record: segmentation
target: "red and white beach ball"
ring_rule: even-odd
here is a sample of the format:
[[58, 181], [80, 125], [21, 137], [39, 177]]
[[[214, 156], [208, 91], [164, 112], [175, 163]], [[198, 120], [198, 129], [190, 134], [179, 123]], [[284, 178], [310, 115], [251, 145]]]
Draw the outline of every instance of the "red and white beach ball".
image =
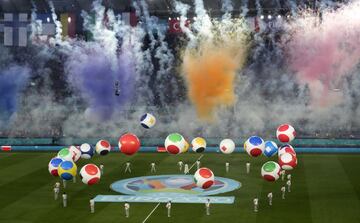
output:
[[296, 132], [292, 125], [286, 124], [281, 124], [277, 129], [276, 134], [277, 138], [280, 142], [287, 143], [288, 143], [295, 139], [296, 135]]
[[78, 149], [75, 145], [74, 147], [73, 145], [69, 147], [69, 151], [71, 152], [72, 156], [72, 158], [73, 162], [77, 162], [80, 158], [82, 154], [80, 150], [81, 149]]
[[290, 153], [285, 153], [281, 155], [280, 154], [278, 161], [278, 162], [280, 166], [283, 170], [293, 170], [297, 165], [297, 158], [294, 154]]
[[234, 152], [235, 148], [235, 144], [233, 140], [231, 139], [223, 139], [220, 143], [219, 148], [222, 153], [226, 154], [230, 154]]
[[95, 147], [95, 151], [96, 149], [97, 154], [102, 155], [106, 155], [110, 152], [111, 148], [111, 146], [109, 142], [105, 140], [99, 140], [96, 145]]
[[140, 142], [139, 138], [135, 135], [131, 133], [126, 133], [119, 138], [118, 142], [118, 146], [121, 152], [127, 155], [132, 155], [136, 153], [140, 148]]
[[199, 169], [195, 172], [194, 177], [195, 184], [199, 187], [203, 189], [206, 189], [210, 187], [214, 184], [214, 175], [212, 171], [209, 169], [204, 167]]
[[285, 153], [291, 153], [296, 156], [296, 154], [295, 150], [291, 145], [287, 144], [286, 145], [279, 147], [278, 152], [278, 156], [280, 156]]
[[87, 164], [81, 168], [80, 172], [80, 176], [83, 183], [88, 185], [92, 185], [97, 183], [100, 181], [101, 175], [100, 169], [95, 165], [93, 164]]

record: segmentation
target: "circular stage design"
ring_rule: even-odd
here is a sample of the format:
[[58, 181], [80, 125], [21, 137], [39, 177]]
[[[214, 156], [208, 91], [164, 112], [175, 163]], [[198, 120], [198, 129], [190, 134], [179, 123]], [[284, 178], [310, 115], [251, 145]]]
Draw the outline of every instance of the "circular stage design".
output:
[[164, 196], [202, 196], [213, 195], [232, 191], [241, 187], [241, 183], [237, 181], [231, 179], [220, 177], [215, 177], [215, 182], [213, 186], [207, 189], [203, 189], [196, 186], [193, 179], [193, 176], [189, 175], [158, 175], [156, 176], [146, 176], [126, 179], [114, 182], [110, 186], [111, 189], [117, 192], [125, 194], [134, 195]]

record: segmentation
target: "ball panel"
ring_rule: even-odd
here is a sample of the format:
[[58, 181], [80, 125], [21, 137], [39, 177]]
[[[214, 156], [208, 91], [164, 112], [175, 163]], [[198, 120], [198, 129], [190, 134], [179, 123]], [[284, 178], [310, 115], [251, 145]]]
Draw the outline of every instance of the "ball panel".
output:
[[274, 176], [266, 174], [265, 173], [264, 178], [268, 181], [275, 181], [276, 180]]
[[110, 152], [107, 150], [102, 150], [100, 153], [100, 155], [106, 155]]
[[263, 142], [263, 141], [260, 137], [254, 136], [253, 136], [249, 138], [249, 142], [253, 145], [257, 146], [262, 144]]
[[64, 162], [61, 164], [61, 168], [64, 170], [68, 170], [72, 169], [74, 165], [72, 164], [74, 163], [67, 161], [69, 162]]
[[278, 141], [285, 142], [286, 143], [290, 141], [290, 139], [287, 135], [283, 134], [279, 134], [278, 139], [280, 140]]
[[285, 124], [282, 125], [278, 127], [278, 131], [285, 131], [289, 129], [289, 125]]
[[262, 150], [258, 148], [252, 148], [254, 149], [250, 150], [250, 154], [255, 157], [256, 157], [262, 154]]
[[180, 150], [177, 146], [173, 145], [169, 145], [167, 148], [167, 151], [172, 154], [177, 154], [181, 151]]
[[205, 148], [204, 147], [200, 147], [196, 149], [195, 152], [200, 153], [204, 152], [205, 150]]
[[91, 159], [89, 158], [93, 157], [88, 154], [83, 154], [80, 156], [84, 159]]
[[284, 163], [288, 163], [292, 161], [293, 159], [293, 158], [290, 153], [283, 153], [285, 154], [281, 155], [281, 161]]
[[210, 180], [208, 181], [207, 181], [203, 184], [202, 188], [205, 189], [210, 188], [214, 183], [214, 181]]
[[100, 178], [96, 177], [94, 177], [90, 179], [87, 183], [89, 185], [93, 185], [99, 182]]
[[144, 121], [146, 119], [147, 115], [148, 114], [145, 114], [141, 116], [140, 121]]
[[277, 165], [273, 162], [268, 162], [264, 164], [263, 167], [264, 171], [269, 172], [271, 172], [275, 170], [276, 166]]
[[110, 147], [110, 143], [109, 142], [105, 140], [101, 140], [100, 143], [100, 145], [106, 148], [109, 148]]
[[86, 144], [82, 144], [80, 148], [82, 152], [89, 152], [91, 148], [91, 146], [89, 144], [85, 143]]
[[180, 134], [176, 133], [172, 133], [174, 134], [170, 134], [168, 137], [170, 141], [175, 142], [180, 142], [183, 138]]
[[51, 169], [51, 175], [56, 176], [60, 176], [58, 174], [58, 170], [57, 169], [53, 169], [52, 171]]
[[60, 156], [65, 157], [69, 155], [69, 150], [64, 148], [65, 149], [61, 149], [58, 154]]
[[52, 160], [51, 158], [50, 164], [55, 167], [58, 167], [61, 163], [62, 161], [63, 163], [63, 160], [59, 158], [53, 158]]
[[67, 172], [65, 172], [61, 174], [61, 178], [65, 180], [71, 180], [73, 177], [73, 175]]
[[98, 167], [97, 167], [94, 165], [86, 165], [85, 168], [86, 173], [90, 175], [96, 175], [99, 171], [98, 172]]
[[213, 173], [211, 172], [212, 171], [206, 168], [200, 168], [199, 171], [200, 176], [205, 178], [209, 178], [213, 176]]

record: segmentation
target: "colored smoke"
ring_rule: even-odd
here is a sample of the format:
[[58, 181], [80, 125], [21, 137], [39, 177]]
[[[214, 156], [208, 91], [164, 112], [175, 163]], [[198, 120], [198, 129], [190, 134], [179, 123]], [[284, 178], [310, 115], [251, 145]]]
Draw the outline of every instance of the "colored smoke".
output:
[[0, 123], [7, 120], [16, 110], [18, 106], [21, 91], [25, 88], [28, 82], [30, 75], [30, 70], [26, 67], [14, 65], [2, 70], [0, 68], [0, 96], [1, 94], [0, 101]]
[[[133, 65], [127, 55], [120, 55], [117, 59], [117, 64], [116, 69], [112, 69], [112, 64], [103, 53], [103, 49], [100, 45], [95, 48], [95, 44], [91, 44], [91, 49], [78, 48], [70, 57], [67, 65], [69, 82], [73, 87], [75, 92], [78, 92], [86, 102], [90, 112], [102, 119], [109, 119], [116, 109], [120, 109], [122, 107], [133, 98], [134, 76], [134, 72]], [[119, 85], [120, 94], [118, 97], [114, 94], [116, 81]]]
[[289, 62], [290, 68], [295, 71], [300, 82], [309, 86], [311, 93], [313, 105], [330, 105], [341, 101], [341, 93], [335, 93], [343, 88], [343, 80], [355, 67], [360, 61], [360, 2], [358, 1], [335, 10], [324, 10], [322, 15], [312, 14], [308, 12], [304, 12], [301, 17], [289, 24], [289, 31], [292, 33], [290, 41], [287, 45], [287, 50], [290, 57]]
[[198, 116], [204, 120], [213, 120], [215, 109], [224, 106], [232, 106], [236, 100], [235, 89], [235, 81], [237, 72], [243, 67], [245, 59], [247, 55], [247, 32], [242, 19], [231, 19], [221, 22], [212, 21], [210, 29], [211, 34], [209, 38], [205, 38], [204, 32], [197, 40], [197, 45], [195, 48], [189, 47], [184, 51], [182, 69], [185, 76], [187, 84], [189, 98], [196, 108]]

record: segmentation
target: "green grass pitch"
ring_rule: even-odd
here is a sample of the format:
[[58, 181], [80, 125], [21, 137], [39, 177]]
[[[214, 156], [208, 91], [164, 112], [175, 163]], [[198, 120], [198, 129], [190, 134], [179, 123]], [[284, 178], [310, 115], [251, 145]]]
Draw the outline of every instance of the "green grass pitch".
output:
[[[298, 154], [298, 167], [292, 171], [292, 192], [286, 194], [286, 200], [281, 199], [280, 187], [285, 183], [280, 180], [274, 183], [264, 181], [260, 175], [260, 167], [268, 159], [264, 157], [258, 158], [251, 158], [245, 154], [238, 154], [226, 155], [210, 153], [204, 155], [201, 161], [202, 165], [212, 169], [216, 176], [223, 176], [240, 181], [242, 185], [241, 189], [222, 195], [234, 195], [236, 199], [234, 205], [211, 205], [211, 216], [205, 216], [204, 204], [173, 204], [172, 217], [167, 219], [165, 204], [161, 204], [150, 217], [147, 222], [236, 222], [254, 223], [259, 222], [324, 223], [337, 222], [355, 223], [360, 221], [360, 155], [352, 154], [347, 155], [333, 154]], [[177, 163], [180, 159], [186, 163], [193, 164], [200, 154], [170, 155], [166, 154], [142, 153], [130, 157], [119, 153], [112, 153], [103, 157], [96, 156], [88, 162], [105, 165], [105, 173], [99, 185], [87, 186], [81, 183], [79, 179], [76, 184], [69, 182], [66, 191], [68, 195], [68, 208], [62, 208], [61, 199], [54, 201], [53, 194], [53, 184], [60, 179], [50, 176], [46, 167], [54, 153], [26, 152], [1, 152], [0, 157], [0, 223], [13, 223], [38, 222], [43, 223], [72, 222], [95, 223], [124, 222], [142, 222], [157, 203], [131, 203], [130, 218], [125, 218], [124, 214], [123, 203], [97, 203], [95, 213], [91, 214], [89, 210], [89, 199], [98, 194], [117, 194], [109, 189], [109, 185], [113, 182], [120, 179], [146, 175], [150, 175], [150, 162], [156, 162], [158, 174], [179, 174]], [[252, 200], [258, 196], [260, 201], [259, 212], [254, 214]], [[270, 190], [274, 193], [273, 206], [268, 207], [266, 195]], [[124, 165], [127, 160], [133, 164], [131, 174], [124, 174]], [[246, 161], [251, 161], [251, 172], [248, 176], [245, 171]], [[230, 172], [225, 174], [225, 162], [230, 162]], [[87, 160], [79, 160], [78, 167], [84, 166]]]

